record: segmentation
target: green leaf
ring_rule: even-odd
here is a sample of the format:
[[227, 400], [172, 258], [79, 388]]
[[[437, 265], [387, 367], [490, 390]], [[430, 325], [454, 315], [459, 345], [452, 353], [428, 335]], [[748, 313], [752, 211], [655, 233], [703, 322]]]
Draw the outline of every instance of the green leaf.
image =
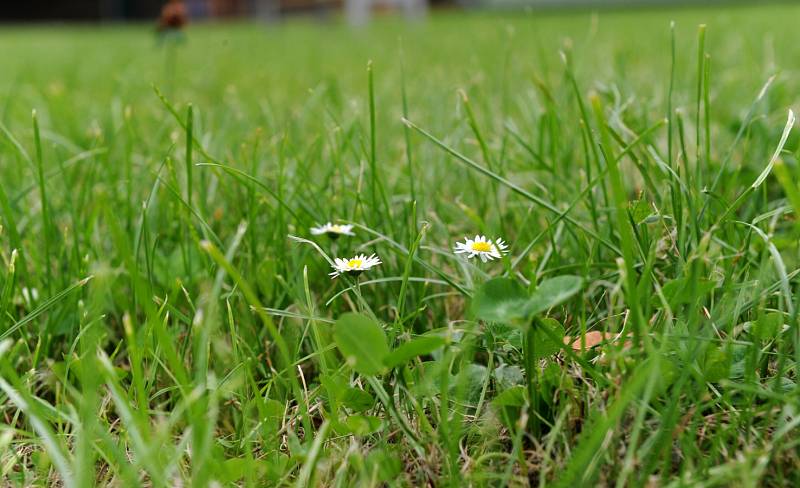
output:
[[694, 293], [692, 293], [692, 289], [687, 278], [678, 278], [667, 283], [663, 286], [662, 291], [670, 306], [673, 309], [683, 304], [690, 304], [694, 301], [699, 300], [714, 289], [716, 285], [714, 281], [701, 279], [696, 281]]
[[252, 464], [252, 460], [244, 458], [232, 458], [224, 461], [223, 460], [221, 473], [223, 481], [227, 483], [232, 483], [239, 480], [245, 476], [247, 472], [251, 471], [253, 469]]
[[491, 403], [496, 407], [520, 407], [524, 405], [526, 401], [526, 388], [520, 385], [508, 389], [497, 395]]
[[341, 400], [342, 393], [349, 385], [348, 378], [344, 375], [350, 373], [342, 371], [338, 371], [334, 373], [322, 374], [317, 378], [326, 391], [321, 392], [324, 398], [329, 394], [334, 397], [330, 400]]
[[705, 379], [709, 382], [717, 382], [728, 377], [731, 369], [731, 355], [725, 350], [716, 346], [710, 346], [706, 353], [704, 368]]
[[386, 483], [390, 482], [400, 474], [402, 470], [402, 461], [397, 457], [395, 452], [388, 452], [383, 449], [374, 449], [367, 455], [365, 465], [369, 467], [370, 474], [375, 473], [379, 481]]
[[491, 403], [492, 407], [496, 412], [500, 421], [509, 429], [515, 428], [521, 413], [522, 406], [526, 404], [527, 389], [523, 386], [515, 386], [504, 391], [497, 396]]
[[352, 433], [358, 435], [367, 435], [378, 431], [382, 429], [383, 424], [380, 418], [374, 416], [356, 415], [352, 415], [347, 418], [344, 423], [348, 430]]
[[267, 437], [278, 434], [277, 433], [280, 429], [285, 409], [285, 405], [274, 399], [269, 399], [264, 401], [262, 409], [259, 413], [262, 417], [261, 429], [264, 436]]
[[749, 365], [750, 351], [750, 347], [743, 344], [733, 344], [731, 347], [731, 368], [728, 377], [730, 379], [743, 379]]
[[347, 407], [355, 411], [364, 411], [375, 406], [375, 400], [373, 396], [367, 392], [358, 388], [348, 387], [341, 396], [342, 403]]
[[286, 471], [290, 460], [289, 456], [284, 453], [277, 451], [272, 451], [266, 455], [266, 458], [264, 459], [266, 471], [265, 475], [261, 481], [271, 481], [270, 485], [277, 486], [281, 478]]
[[473, 363], [468, 365], [451, 378], [450, 384], [451, 394], [459, 393], [460, 389], [465, 388], [460, 392], [464, 395], [463, 398], [469, 403], [477, 403], [486, 378], [489, 372], [485, 365]]
[[497, 387], [500, 389], [507, 389], [524, 383], [524, 376], [522, 368], [515, 365], [501, 364], [493, 370], [493, 375], [497, 383]]
[[629, 203], [629, 208], [628, 210], [634, 223], [639, 224], [643, 222], [652, 214], [652, 210], [649, 204], [650, 203], [643, 199], [639, 199]]
[[335, 343], [349, 365], [357, 372], [363, 375], [376, 375], [384, 370], [383, 362], [389, 351], [384, 331], [376, 321], [363, 314], [350, 312], [344, 314], [335, 322], [333, 334]]
[[522, 340], [522, 331], [520, 327], [516, 327], [506, 324], [494, 322], [486, 325], [486, 335], [491, 337], [495, 346], [505, 349], [512, 349], [521, 350], [523, 345]]
[[390, 368], [393, 368], [405, 364], [412, 359], [418, 356], [428, 354], [441, 347], [446, 343], [444, 338], [437, 336], [423, 336], [411, 340], [401, 345], [384, 358], [384, 365]]
[[525, 305], [528, 298], [526, 292], [518, 282], [508, 278], [495, 278], [484, 283], [477, 291], [473, 299], [471, 308], [474, 315], [482, 320], [507, 323], [526, 318]]
[[533, 293], [530, 297], [525, 305], [525, 316], [530, 317], [547, 310], [567, 300], [580, 291], [583, 285], [583, 279], [579, 276], [565, 275], [543, 281]]
[[754, 337], [760, 340], [770, 340], [776, 337], [784, 324], [784, 318], [782, 313], [778, 312], [774, 312], [763, 315], [753, 325], [751, 330]]
[[258, 479], [263, 479], [266, 473], [271, 467], [270, 463], [264, 460], [260, 460], [243, 458], [230, 458], [222, 462], [221, 467], [220, 474], [224, 482], [234, 484], [238, 481], [247, 477], [248, 475]]
[[557, 320], [550, 318], [543, 318], [539, 320], [539, 324], [531, 325], [538, 328], [535, 331], [534, 356], [534, 360], [538, 360], [558, 353], [561, 349], [561, 344], [553, 342], [550, 337], [539, 329], [539, 327], [546, 327], [557, 337], [562, 341], [566, 333], [563, 327]]
[[440, 381], [445, 369], [449, 367], [448, 363], [440, 361], [422, 361], [421, 363], [414, 365], [411, 369], [408, 381], [412, 394], [420, 398], [432, 398], [440, 393]]

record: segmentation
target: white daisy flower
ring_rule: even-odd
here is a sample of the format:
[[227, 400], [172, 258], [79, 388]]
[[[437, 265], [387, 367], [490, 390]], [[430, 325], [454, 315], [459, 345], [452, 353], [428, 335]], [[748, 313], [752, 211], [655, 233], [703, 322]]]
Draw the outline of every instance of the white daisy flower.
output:
[[476, 235], [473, 239], [465, 238], [465, 242], [457, 242], [454, 251], [457, 254], [467, 254], [467, 258], [480, 257], [483, 263], [495, 259], [500, 259], [503, 255], [508, 253], [508, 247], [501, 238], [490, 240], [482, 235]]
[[348, 274], [356, 276], [369, 269], [382, 263], [379, 258], [374, 254], [368, 257], [362, 253], [350, 259], [342, 258], [335, 258], [333, 266], [335, 271], [329, 274], [334, 278], [335, 278], [342, 274]]
[[311, 230], [312, 235], [326, 235], [330, 238], [335, 239], [342, 235], [353, 236], [354, 234], [352, 231], [354, 225], [344, 224], [342, 225], [329, 222], [324, 225], [317, 227], [311, 227], [310, 232]]

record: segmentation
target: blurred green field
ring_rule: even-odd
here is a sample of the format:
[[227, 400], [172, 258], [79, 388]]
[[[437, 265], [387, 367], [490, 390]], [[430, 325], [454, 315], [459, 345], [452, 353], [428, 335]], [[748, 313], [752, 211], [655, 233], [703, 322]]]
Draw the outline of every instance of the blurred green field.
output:
[[[151, 25], [0, 27], [0, 480], [16, 486], [798, 486], [800, 465], [798, 274], [800, 254], [798, 139], [790, 110], [797, 107], [800, 7], [777, 5], [751, 8], [610, 10], [597, 12], [437, 12], [418, 23], [385, 16], [362, 28], [306, 19], [273, 24], [242, 23], [190, 24], [181, 38], [158, 39]], [[509, 255], [486, 264], [453, 253], [456, 242], [478, 234], [509, 243]], [[360, 275], [331, 279], [327, 259], [362, 253], [379, 255], [383, 264]], [[355, 224], [353, 237], [313, 236], [310, 227], [330, 222]]]

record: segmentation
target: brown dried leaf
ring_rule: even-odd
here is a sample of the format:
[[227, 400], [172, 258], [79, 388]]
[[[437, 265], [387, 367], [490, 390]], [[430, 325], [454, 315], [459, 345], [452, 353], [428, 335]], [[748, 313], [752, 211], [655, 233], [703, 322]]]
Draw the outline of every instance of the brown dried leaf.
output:
[[[586, 349], [592, 348], [608, 340], [612, 339], [617, 335], [614, 333], [605, 333], [598, 331], [588, 331], [585, 336], [585, 345]], [[578, 351], [582, 350], [581, 337], [579, 336], [573, 338], [569, 336], [564, 336], [564, 344], [571, 344], [571, 349]]]

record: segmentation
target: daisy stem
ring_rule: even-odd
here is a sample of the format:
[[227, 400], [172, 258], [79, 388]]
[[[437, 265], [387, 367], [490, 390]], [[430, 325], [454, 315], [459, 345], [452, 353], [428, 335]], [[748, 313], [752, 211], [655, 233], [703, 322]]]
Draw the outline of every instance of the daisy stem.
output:
[[360, 311], [364, 312], [363, 307], [363, 297], [361, 293], [361, 290], [360, 277], [357, 276], [355, 279], [356, 284], [356, 288], [355, 288], [360, 308], [361, 307], [362, 307]]
[[354, 277], [355, 285], [353, 288], [356, 295], [356, 300], [359, 308], [359, 312], [366, 313], [374, 317], [374, 315], [369, 308], [366, 303], [361, 292], [360, 276]]

